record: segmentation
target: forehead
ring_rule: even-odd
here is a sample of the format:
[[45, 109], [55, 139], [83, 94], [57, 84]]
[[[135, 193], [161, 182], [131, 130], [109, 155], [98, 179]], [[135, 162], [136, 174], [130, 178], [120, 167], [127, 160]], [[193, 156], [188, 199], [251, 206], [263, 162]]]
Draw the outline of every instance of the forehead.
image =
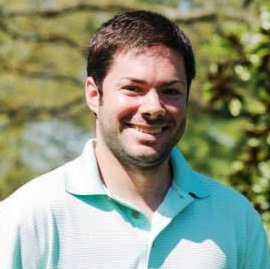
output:
[[147, 70], [147, 68], [151, 68], [151, 69], [159, 67], [160, 68], [164, 68], [164, 72], [169, 68], [173, 68], [177, 71], [181, 72], [181, 73], [185, 72], [185, 68], [183, 59], [182, 55], [174, 50], [164, 46], [153, 46], [151, 47], [146, 47], [130, 49], [120, 49], [116, 51], [113, 57], [109, 68], [107, 74], [113, 71], [125, 72], [125, 68], [130, 67], [133, 63], [133, 70], [138, 69], [137, 66], [139, 65], [141, 69]]
[[113, 61], [115, 61], [119, 56], [136, 57], [140, 56], [156, 58], [162, 57], [165, 58], [170, 58], [173, 54], [173, 58], [177, 58], [175, 60], [182, 59], [182, 55], [178, 52], [177, 51], [167, 47], [160, 45], [157, 46], [144, 47], [134, 48], [125, 48], [119, 49], [114, 53], [113, 57]]

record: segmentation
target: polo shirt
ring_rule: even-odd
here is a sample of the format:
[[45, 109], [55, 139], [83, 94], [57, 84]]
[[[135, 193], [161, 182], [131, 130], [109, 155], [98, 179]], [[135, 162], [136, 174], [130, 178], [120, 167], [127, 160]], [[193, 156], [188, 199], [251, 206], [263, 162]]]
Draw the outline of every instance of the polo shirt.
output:
[[158, 268], [205, 269], [269, 269], [266, 236], [259, 215], [241, 194], [191, 169], [180, 152], [176, 149], [172, 150], [170, 158], [174, 175], [171, 186], [161, 204], [154, 213], [151, 221], [133, 205], [111, 194], [102, 184], [93, 148], [94, 140], [89, 140], [80, 157], [50, 172], [27, 183], [6, 199], [0, 203], [0, 269], [77, 269], [101, 268], [134, 269]]

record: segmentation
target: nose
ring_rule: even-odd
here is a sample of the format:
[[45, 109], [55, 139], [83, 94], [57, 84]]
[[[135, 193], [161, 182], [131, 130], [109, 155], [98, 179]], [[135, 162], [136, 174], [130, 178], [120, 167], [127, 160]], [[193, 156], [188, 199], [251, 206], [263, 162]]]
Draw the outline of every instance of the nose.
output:
[[146, 94], [142, 97], [143, 99], [140, 109], [143, 116], [147, 117], [150, 119], [155, 119], [161, 117], [163, 117], [165, 114], [165, 109], [161, 99], [158, 93], [154, 88], [153, 90], [151, 90]]

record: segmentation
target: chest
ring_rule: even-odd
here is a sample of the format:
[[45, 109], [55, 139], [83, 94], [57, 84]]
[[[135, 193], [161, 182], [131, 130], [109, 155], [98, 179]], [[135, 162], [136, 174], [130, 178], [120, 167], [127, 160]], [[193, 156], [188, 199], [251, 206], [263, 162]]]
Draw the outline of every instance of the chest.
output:
[[[47, 232], [47, 250], [41, 254], [55, 259], [48, 262], [59, 266], [51, 268], [123, 268], [145, 269], [150, 268], [219, 269], [228, 268], [232, 269], [237, 268], [237, 239], [231, 223], [227, 223], [224, 215], [224, 221], [220, 215], [211, 213], [207, 217], [203, 216], [190, 205], [172, 219], [161, 216], [154, 218], [150, 224], [145, 216], [139, 212], [109, 201], [104, 205], [100, 206], [98, 202], [91, 204], [79, 202], [68, 206], [66, 210], [57, 210], [53, 212], [55, 222], [53, 228]], [[192, 215], [188, 210], [193, 210]]]

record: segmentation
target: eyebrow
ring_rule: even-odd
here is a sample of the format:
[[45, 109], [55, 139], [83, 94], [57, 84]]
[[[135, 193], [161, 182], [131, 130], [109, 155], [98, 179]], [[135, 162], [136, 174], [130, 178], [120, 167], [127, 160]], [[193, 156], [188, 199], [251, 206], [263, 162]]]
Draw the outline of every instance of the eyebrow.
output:
[[[171, 86], [175, 84], [181, 84], [185, 86], [187, 85], [187, 82], [184, 80], [174, 79], [174, 80], [166, 82], [164, 82], [160, 83], [159, 87], [164, 87]], [[146, 84], [146, 81], [144, 80], [139, 79], [130, 77], [125, 78], [121, 79], [121, 81], [124, 80], [130, 81], [135, 83], [142, 84]]]
[[177, 79], [172, 81], [161, 83], [161, 85], [159, 86], [164, 87], [171, 86], [175, 84], [181, 84], [185, 86], [187, 85], [186, 81], [182, 80], [179, 80]]

